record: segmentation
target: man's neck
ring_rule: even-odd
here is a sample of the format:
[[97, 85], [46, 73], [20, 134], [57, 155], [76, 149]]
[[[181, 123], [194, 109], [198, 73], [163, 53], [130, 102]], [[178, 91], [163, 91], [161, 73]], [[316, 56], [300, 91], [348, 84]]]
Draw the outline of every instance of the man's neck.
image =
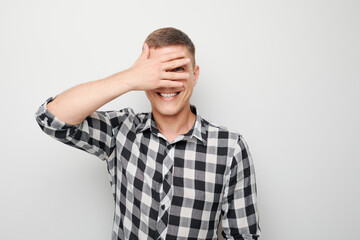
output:
[[163, 115], [156, 111], [153, 111], [153, 115], [158, 129], [170, 143], [178, 136], [182, 134], [186, 134], [193, 126], [195, 122], [196, 118], [195, 114], [191, 112], [190, 108], [190, 104], [188, 107], [186, 107], [182, 110], [176, 115], [169, 116], [167, 115]]

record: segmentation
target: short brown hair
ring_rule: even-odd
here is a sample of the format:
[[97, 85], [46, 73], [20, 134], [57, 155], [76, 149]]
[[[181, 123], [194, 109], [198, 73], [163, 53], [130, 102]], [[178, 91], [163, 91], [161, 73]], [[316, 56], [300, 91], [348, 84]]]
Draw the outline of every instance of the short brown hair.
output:
[[172, 27], [169, 27], [165, 28], [161, 28], [154, 31], [146, 37], [145, 43], [147, 43], [149, 47], [157, 48], [162, 47], [174, 45], [182, 45], [187, 47], [192, 57], [193, 66], [195, 66], [195, 47], [193, 43], [187, 34], [186, 34], [180, 30]]

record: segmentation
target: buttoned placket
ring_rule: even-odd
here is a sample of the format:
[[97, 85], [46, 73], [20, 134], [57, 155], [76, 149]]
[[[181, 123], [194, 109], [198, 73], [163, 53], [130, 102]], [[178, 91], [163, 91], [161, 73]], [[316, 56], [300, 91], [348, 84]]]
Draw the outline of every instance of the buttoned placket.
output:
[[174, 153], [175, 143], [168, 143], [164, 151], [164, 158], [162, 166], [162, 183], [160, 189], [160, 199], [157, 226], [157, 231], [159, 235], [159, 239], [165, 239], [166, 235], [169, 217], [169, 212], [173, 193], [172, 174], [174, 162]]
[[164, 240], [166, 237], [168, 223], [169, 219], [169, 215], [170, 207], [173, 195], [173, 177], [174, 154], [176, 143], [184, 140], [188, 140], [192, 138], [191, 134], [187, 136], [183, 135], [180, 135], [171, 143], [168, 142], [161, 132], [157, 130], [156, 133], [157, 137], [160, 138], [166, 142], [166, 147], [164, 151], [164, 157], [162, 167], [162, 183], [160, 186], [159, 197], [160, 195], [159, 212], [157, 222], [157, 228], [158, 236], [157, 240]]

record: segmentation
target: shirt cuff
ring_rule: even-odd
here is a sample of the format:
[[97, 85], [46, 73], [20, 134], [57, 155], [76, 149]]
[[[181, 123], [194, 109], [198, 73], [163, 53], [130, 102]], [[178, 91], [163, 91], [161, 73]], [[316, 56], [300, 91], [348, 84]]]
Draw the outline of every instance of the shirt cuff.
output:
[[36, 110], [35, 116], [39, 123], [41, 123], [46, 126], [56, 129], [64, 129], [77, 127], [81, 124], [80, 123], [76, 125], [69, 124], [64, 122], [59, 119], [48, 110], [47, 105], [49, 103], [55, 99], [56, 97], [57, 96], [53, 97], [50, 97], [41, 105], [37, 111]]

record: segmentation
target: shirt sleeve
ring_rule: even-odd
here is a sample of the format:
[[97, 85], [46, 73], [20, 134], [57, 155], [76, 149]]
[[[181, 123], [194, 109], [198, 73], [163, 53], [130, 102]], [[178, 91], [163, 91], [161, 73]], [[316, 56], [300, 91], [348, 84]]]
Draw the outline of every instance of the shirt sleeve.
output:
[[115, 147], [115, 141], [114, 126], [117, 126], [121, 122], [126, 120], [130, 113], [133, 113], [132, 109], [126, 109], [119, 111], [97, 111], [88, 116], [84, 121], [76, 125], [67, 124], [56, 117], [47, 109], [47, 103], [51, 102], [54, 98], [50, 97], [39, 108], [36, 112], [35, 115], [36, 120], [43, 132], [59, 141], [76, 148], [80, 149], [98, 157], [102, 160], [109, 160], [113, 155]]
[[252, 158], [247, 144], [241, 135], [240, 135], [236, 146], [235, 147], [230, 169], [230, 174], [227, 180], [224, 192], [224, 196], [222, 206], [222, 236], [226, 239], [237, 239], [239, 240], [258, 239], [260, 235], [259, 216], [257, 208], [257, 194], [255, 174]]

